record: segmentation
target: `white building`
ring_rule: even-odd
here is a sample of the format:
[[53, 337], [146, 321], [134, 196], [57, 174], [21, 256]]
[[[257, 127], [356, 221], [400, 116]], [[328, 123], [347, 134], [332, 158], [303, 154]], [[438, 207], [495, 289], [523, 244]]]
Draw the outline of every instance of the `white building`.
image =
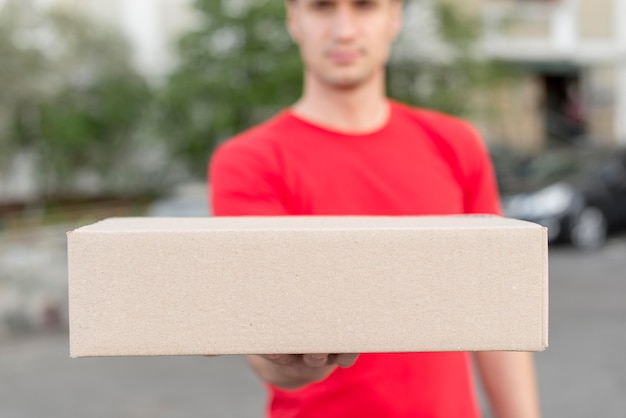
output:
[[[597, 142], [626, 144], [626, 0], [462, 0], [470, 3], [485, 25], [484, 49], [489, 56], [506, 61], [527, 69], [529, 75], [525, 83], [518, 84], [516, 92], [510, 92], [511, 126], [501, 126], [501, 133], [515, 136], [514, 131], [527, 136], [539, 135], [549, 129], [550, 119], [548, 107], [552, 105], [567, 107], [579, 106], [581, 122], [588, 137]], [[569, 97], [555, 97], [565, 92]]]

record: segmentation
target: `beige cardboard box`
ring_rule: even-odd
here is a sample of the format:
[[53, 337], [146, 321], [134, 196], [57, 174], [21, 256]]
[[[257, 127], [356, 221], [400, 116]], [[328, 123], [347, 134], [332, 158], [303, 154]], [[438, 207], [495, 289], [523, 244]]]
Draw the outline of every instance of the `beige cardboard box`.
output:
[[279, 353], [397, 352], [477, 350], [542, 350], [547, 346], [548, 322], [548, 261], [546, 229], [532, 223], [496, 217], [250, 217], [228, 218], [112, 218], [68, 233], [69, 265], [70, 352], [72, 357], [96, 356]]

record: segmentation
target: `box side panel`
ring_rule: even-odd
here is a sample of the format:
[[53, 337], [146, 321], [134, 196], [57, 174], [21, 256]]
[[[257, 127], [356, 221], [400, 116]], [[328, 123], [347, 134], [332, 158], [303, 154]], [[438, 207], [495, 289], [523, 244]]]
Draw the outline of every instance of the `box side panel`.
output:
[[543, 266], [543, 322], [542, 345], [539, 350], [545, 350], [549, 345], [549, 305], [550, 307], [549, 298], [549, 259], [548, 236], [548, 232], [547, 228], [543, 228], [543, 253], [544, 257]]
[[108, 233], [73, 234], [70, 255], [70, 313], [71, 351], [73, 356], [199, 354], [493, 350], [535, 350], [542, 345], [544, 273], [541, 232], [535, 228], [510, 230], [464, 231], [405, 231], [401, 230], [276, 232], [152, 233], [148, 234]]

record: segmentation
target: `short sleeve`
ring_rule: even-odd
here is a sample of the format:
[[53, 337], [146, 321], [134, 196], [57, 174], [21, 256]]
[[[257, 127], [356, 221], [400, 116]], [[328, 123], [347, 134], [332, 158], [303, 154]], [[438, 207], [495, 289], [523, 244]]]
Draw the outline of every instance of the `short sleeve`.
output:
[[501, 214], [500, 201], [492, 163], [482, 138], [478, 131], [469, 123], [461, 119], [434, 111], [422, 109], [414, 113], [421, 125], [431, 136], [442, 156], [449, 165], [453, 174], [463, 191], [463, 212], [469, 214]]
[[218, 148], [213, 155], [209, 166], [208, 175], [210, 187], [210, 200], [213, 214], [217, 216], [260, 216], [287, 215], [284, 200], [284, 183], [274, 156], [269, 148], [255, 144], [251, 141], [237, 140], [231, 140]]
[[465, 185], [465, 211], [468, 213], [476, 213], [501, 215], [502, 213], [497, 185], [492, 162], [486, 147], [479, 133], [472, 127], [467, 125], [469, 140], [472, 147], [467, 153], [469, 167], [467, 181]]

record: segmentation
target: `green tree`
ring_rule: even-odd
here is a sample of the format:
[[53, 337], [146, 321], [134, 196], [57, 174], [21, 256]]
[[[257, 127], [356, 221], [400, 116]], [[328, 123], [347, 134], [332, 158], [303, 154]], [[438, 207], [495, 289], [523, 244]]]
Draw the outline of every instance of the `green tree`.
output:
[[16, 122], [17, 114], [21, 113], [23, 120], [31, 117], [26, 109], [33, 106], [34, 98], [43, 94], [44, 87], [40, 81], [45, 77], [46, 69], [46, 60], [42, 51], [32, 47], [29, 43], [29, 39], [25, 36], [37, 23], [37, 19], [24, 11], [24, 4], [9, 2], [0, 7], [0, 72], [0, 169], [5, 167], [10, 161], [13, 154], [20, 146], [15, 136], [20, 135], [21, 124]]
[[163, 126], [173, 157], [188, 162], [193, 174], [201, 178], [205, 175], [207, 162], [212, 149], [220, 142], [245, 128], [261, 121], [293, 101], [300, 95], [301, 83], [301, 66], [297, 52], [284, 27], [284, 2], [271, 0], [237, 1], [195, 0], [195, 8], [200, 17], [198, 27], [182, 37], [178, 45], [179, 65], [170, 76], [162, 96]]
[[[178, 47], [179, 64], [168, 79], [162, 95], [162, 125], [174, 157], [186, 161], [194, 175], [203, 178], [211, 151], [221, 141], [263, 120], [280, 109], [293, 103], [301, 93], [301, 66], [296, 48], [291, 41], [285, 27], [284, 2], [271, 0], [196, 0], [194, 5], [199, 17], [198, 26], [181, 38]], [[412, 24], [408, 21], [388, 68], [388, 88], [391, 96], [402, 101], [455, 114], [466, 114], [472, 103], [468, 98], [480, 87], [493, 80], [495, 66], [478, 58], [473, 47], [480, 34], [478, 21], [444, 3], [423, 0], [406, 3], [408, 14], [414, 6], [429, 11], [432, 16], [431, 26], [425, 33], [420, 23]], [[432, 60], [428, 53], [417, 56], [411, 48], [411, 38], [424, 42], [421, 38], [430, 29], [432, 41], [440, 43], [441, 57]]]
[[387, 70], [387, 83], [390, 96], [413, 105], [439, 110], [453, 115], [468, 116], [490, 110], [478, 108], [477, 95], [484, 93], [484, 89], [507, 79], [513, 74], [509, 68], [502, 63], [487, 59], [481, 54], [478, 43], [482, 35], [482, 25], [478, 17], [469, 14], [457, 4], [442, 0], [421, 0], [407, 3], [407, 14], [415, 19], [407, 21]]
[[84, 17], [59, 10], [43, 10], [33, 7], [29, 1], [13, 0], [4, 3], [0, 11], [0, 116], [0, 153], [8, 157], [19, 151], [28, 153], [35, 161], [41, 196], [47, 200], [74, 196], [81, 191], [80, 182], [86, 175], [97, 179], [97, 193], [115, 194], [135, 183], [123, 168], [130, 164], [128, 157], [136, 144], [136, 135], [150, 102], [150, 89], [147, 83], [130, 65], [130, 48], [123, 38], [111, 30]]

